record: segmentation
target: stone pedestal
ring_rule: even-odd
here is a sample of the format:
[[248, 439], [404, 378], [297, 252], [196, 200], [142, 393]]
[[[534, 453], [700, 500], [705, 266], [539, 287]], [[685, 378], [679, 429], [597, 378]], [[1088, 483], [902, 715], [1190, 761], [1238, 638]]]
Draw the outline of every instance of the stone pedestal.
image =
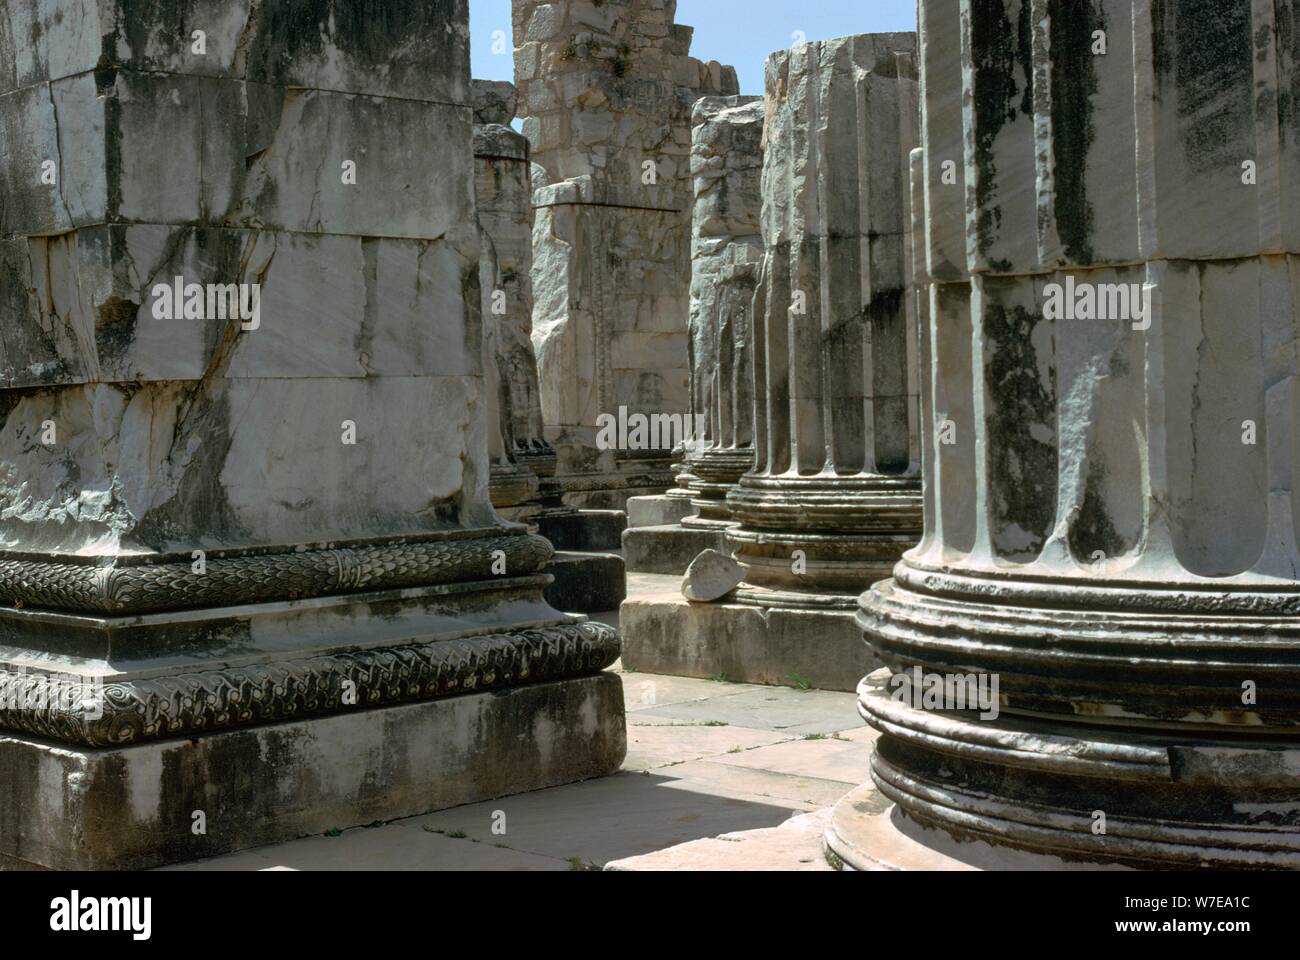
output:
[[[535, 164], [534, 325], [547, 436], [558, 453], [557, 481], [567, 504], [581, 508], [625, 510], [629, 497], [664, 492], [672, 483], [672, 451], [685, 437], [652, 426], [636, 433], [636, 418], [674, 418], [679, 434], [689, 415], [687, 325], [690, 265], [690, 107], [701, 95], [737, 93], [735, 70], [689, 57], [691, 28], [673, 23], [675, 3], [635, 4], [589, 0], [520, 0], [514, 4], [515, 72], [521, 98], [520, 112]], [[601, 433], [607, 419], [617, 426], [612, 435]]]
[[[292, 24], [250, 4], [182, 4], [141, 25], [119, 4], [54, 3], [10, 9], [0, 45], [0, 118], [6, 161], [0, 184], [3, 332], [0, 518], [0, 861], [58, 867], [143, 867], [395, 816], [615, 771], [623, 751], [621, 695], [601, 670], [619, 654], [614, 630], [555, 612], [541, 597], [551, 545], [499, 520], [491, 509], [465, 2], [404, 3], [394, 17], [358, 19], [340, 2]], [[191, 49], [195, 29], [206, 30], [206, 53]]]
[[[1001, 691], [997, 717], [894, 698], [883, 685], [863, 685], [860, 708], [882, 734], [872, 776], [901, 819], [939, 835], [1085, 863], [1156, 867], [1300, 867], [1300, 584], [1295, 522], [1296, 373], [1296, 118], [1286, 96], [1296, 80], [1288, 24], [1272, 4], [1098, 3], [1082, 11], [1048, 0], [983, 4], [977, 12], [957, 0], [925, 0], [922, 4], [929, 321], [925, 334], [926, 487], [934, 493], [922, 544], [862, 599], [860, 621], [873, 648], [892, 670], [996, 678]], [[957, 187], [940, 171], [966, 145]], [[866, 863], [876, 852], [847, 845], [840, 855]], [[1093, 54], [1098, 29], [1110, 39], [1105, 56]], [[1016, 24], [1033, 24], [1031, 44]]]
[[[801, 683], [811, 662], [821, 664], [816, 686], [852, 690], [871, 660], [865, 651], [851, 652], [856, 598], [864, 585], [882, 577], [921, 534], [921, 494], [915, 435], [915, 339], [909, 335], [905, 261], [905, 168], [916, 134], [915, 36], [889, 33], [806, 44], [770, 57], [767, 67], [761, 227], [765, 253], [750, 316], [756, 409], [752, 435], [757, 460], [726, 498], [735, 525], [722, 528], [727, 548], [745, 568], [745, 581], [720, 606], [710, 607], [660, 593], [654, 610], [624, 608], [627, 658], [643, 669], [779, 683]], [[701, 193], [700, 223], [707, 223], [718, 201]], [[687, 469], [704, 473], [696, 460]]]

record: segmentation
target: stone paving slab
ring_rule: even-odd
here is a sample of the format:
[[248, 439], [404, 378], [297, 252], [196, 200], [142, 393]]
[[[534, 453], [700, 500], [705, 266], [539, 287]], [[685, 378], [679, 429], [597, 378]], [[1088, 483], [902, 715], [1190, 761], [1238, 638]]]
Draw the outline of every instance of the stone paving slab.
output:
[[822, 838], [830, 812], [828, 808], [793, 817], [778, 827], [726, 834], [716, 838], [706, 838], [638, 857], [611, 862], [605, 868], [614, 871], [774, 871], [829, 872], [833, 869], [822, 854]]
[[840, 781], [793, 775], [785, 773], [719, 762], [722, 758], [712, 758], [678, 764], [661, 771], [686, 780], [694, 781], [738, 792], [783, 800], [790, 800], [819, 807], [833, 804], [845, 795], [848, 785]]
[[740, 692], [699, 700], [654, 707], [637, 712], [641, 714], [684, 720], [715, 720], [738, 726], [778, 731], [794, 734], [828, 734], [860, 726], [853, 694], [811, 690], [807, 691], [775, 687], [738, 685]]
[[789, 741], [714, 758], [716, 763], [779, 772], [785, 775], [810, 777], [843, 783], [850, 789], [868, 781], [870, 777], [870, 760], [873, 750], [872, 744], [830, 739], [811, 741]]
[[517, 851], [491, 841], [473, 842], [425, 831], [415, 834], [388, 823], [380, 827], [348, 830], [336, 837], [318, 836], [248, 851], [217, 859], [162, 869], [181, 870], [368, 870], [533, 871], [563, 871], [571, 868], [564, 860]]
[[728, 725], [698, 726], [669, 723], [665, 724], [628, 726], [628, 754], [623, 766], [624, 770], [637, 771], [651, 769], [703, 758], [734, 754], [739, 756], [756, 748], [779, 744], [789, 738], [785, 734]]
[[627, 672], [620, 674], [624, 687], [626, 708], [630, 712], [648, 712], [657, 707], [708, 700], [733, 693], [738, 689], [746, 689], [741, 685], [724, 683], [700, 679]]
[[[353, 869], [448, 870], [596, 870], [613, 861], [649, 855], [647, 866], [618, 867], [622, 869], [822, 869], [819, 834], [801, 816], [799, 829], [784, 826], [792, 817], [829, 807], [865, 779], [872, 732], [861, 723], [853, 695], [739, 684], [690, 678], [620, 672], [628, 711], [629, 753], [622, 772], [611, 777], [486, 801], [328, 837], [316, 836], [178, 867], [207, 870], [349, 870]], [[593, 614], [591, 619], [608, 621], [608, 614]]]
[[[470, 839], [508, 843], [512, 849], [581, 863], [602, 865], [610, 860], [652, 852], [676, 844], [728, 831], [771, 827], [787, 820], [791, 812], [815, 809], [812, 804], [736, 792], [714, 784], [674, 778], [670, 769], [661, 772], [623, 773], [587, 783], [466, 806], [402, 822], [398, 829], [414, 830], [427, 828], [465, 834]], [[505, 814], [505, 836], [492, 835], [494, 816], [498, 810]]]

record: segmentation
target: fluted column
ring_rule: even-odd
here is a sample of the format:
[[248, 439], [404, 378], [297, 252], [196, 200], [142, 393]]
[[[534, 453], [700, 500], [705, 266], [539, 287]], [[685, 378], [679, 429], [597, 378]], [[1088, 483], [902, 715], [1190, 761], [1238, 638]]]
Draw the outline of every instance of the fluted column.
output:
[[765, 258], [754, 305], [755, 465], [728, 499], [739, 526], [729, 534], [747, 577], [735, 596], [743, 602], [801, 607], [851, 608], [861, 587], [884, 576], [921, 534], [921, 490], [915, 440], [914, 344], [909, 336], [904, 257], [907, 159], [916, 139], [915, 37], [910, 34], [881, 34], [805, 44], [769, 57], [766, 70], [767, 112], [762, 217]]
[[[923, 395], [927, 482], [932, 494], [923, 544], [863, 598], [860, 621], [872, 646], [892, 670], [996, 677], [1001, 701], [993, 717], [899, 702], [880, 676], [860, 688], [863, 714], [884, 733], [873, 766], [874, 783], [898, 807], [892, 816], [1024, 851], [1141, 866], [1300, 866], [1300, 554], [1297, 550], [1296, 419], [1299, 131], [1294, 102], [1293, 2], [923, 0], [924, 166], [930, 310]], [[832, 832], [832, 847], [859, 866], [878, 862], [867, 826], [847, 812]]]
[[691, 352], [691, 412], [704, 429], [685, 459], [696, 514], [682, 519], [683, 526], [725, 526], [733, 522], [725, 498], [754, 463], [751, 309], [763, 252], [760, 222], [764, 106], [761, 97], [704, 98], [694, 106], [691, 164], [695, 193], [692, 218]]

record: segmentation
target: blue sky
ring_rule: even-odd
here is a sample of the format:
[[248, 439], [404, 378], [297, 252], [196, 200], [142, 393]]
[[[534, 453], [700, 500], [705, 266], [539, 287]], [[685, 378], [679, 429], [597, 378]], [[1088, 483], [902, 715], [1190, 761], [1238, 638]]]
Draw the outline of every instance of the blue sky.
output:
[[[915, 30], [915, 0], [678, 0], [677, 22], [695, 26], [692, 54], [705, 60], [714, 59], [736, 66], [743, 94], [763, 94], [763, 63], [768, 53], [791, 46], [798, 30], [810, 41], [860, 33]], [[510, 0], [470, 0], [474, 78], [512, 80]], [[493, 32], [503, 31], [506, 53], [493, 53]]]

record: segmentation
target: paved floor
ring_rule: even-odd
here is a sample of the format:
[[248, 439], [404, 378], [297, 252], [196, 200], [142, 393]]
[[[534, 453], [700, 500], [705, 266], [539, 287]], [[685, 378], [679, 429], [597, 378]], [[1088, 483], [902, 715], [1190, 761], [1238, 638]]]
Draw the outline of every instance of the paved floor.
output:
[[181, 870], [316, 869], [568, 870], [597, 869], [610, 861], [653, 852], [677, 844], [733, 832], [775, 827], [794, 816], [827, 806], [867, 779], [873, 733], [858, 718], [853, 694], [757, 686], [620, 671], [628, 710], [628, 755], [621, 772], [610, 777], [464, 806], [374, 827], [349, 830], [333, 837], [311, 837], [174, 867]]

